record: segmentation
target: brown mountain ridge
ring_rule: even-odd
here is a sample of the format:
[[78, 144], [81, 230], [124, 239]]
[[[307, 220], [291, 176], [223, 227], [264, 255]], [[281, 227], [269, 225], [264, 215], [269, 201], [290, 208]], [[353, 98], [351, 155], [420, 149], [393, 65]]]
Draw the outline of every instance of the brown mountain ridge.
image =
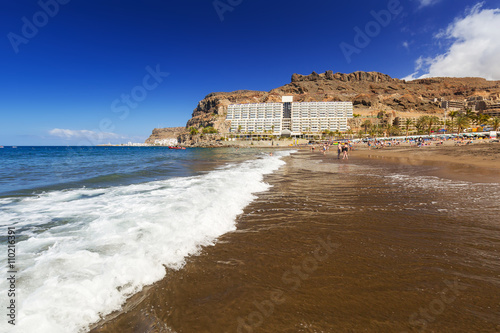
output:
[[[199, 129], [211, 126], [221, 133], [227, 133], [229, 128], [229, 122], [225, 121], [228, 104], [242, 103], [281, 102], [281, 97], [287, 95], [294, 95], [294, 101], [300, 102], [309, 101], [352, 101], [354, 105], [354, 113], [366, 114], [382, 111], [391, 111], [399, 113], [417, 114], [428, 113], [443, 113], [438, 99], [449, 100], [464, 100], [470, 97], [480, 96], [486, 99], [498, 100], [500, 96], [500, 81], [489, 81], [483, 78], [454, 78], [444, 77], [420, 79], [409, 81], [401, 80], [379, 72], [367, 72], [359, 71], [348, 74], [327, 72], [319, 74], [314, 72], [309, 75], [293, 74], [290, 83], [267, 92], [259, 91], [242, 90], [230, 92], [216, 92], [208, 95], [198, 103], [186, 125], [186, 130], [191, 127]], [[158, 138], [159, 130], [155, 129], [155, 138]], [[154, 142], [151, 136], [146, 143]], [[170, 133], [175, 131], [164, 131]]]

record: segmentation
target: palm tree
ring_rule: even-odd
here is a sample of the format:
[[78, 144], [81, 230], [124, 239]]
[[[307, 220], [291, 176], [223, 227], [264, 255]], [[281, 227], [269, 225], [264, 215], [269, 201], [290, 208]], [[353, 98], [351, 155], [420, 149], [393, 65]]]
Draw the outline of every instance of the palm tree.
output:
[[475, 115], [475, 113], [471, 110], [473, 109], [467, 108], [465, 111], [465, 116], [471, 120], [474, 119]]
[[341, 134], [339, 130], [337, 128], [334, 133], [336, 138], [341, 136]]
[[380, 129], [381, 135], [385, 137], [389, 135], [389, 132], [391, 128], [391, 125], [389, 123], [385, 122], [378, 126]]
[[372, 126], [369, 132], [371, 136], [376, 137], [381, 137], [385, 133], [386, 129], [383, 125], [379, 124]]
[[384, 130], [384, 136], [390, 136], [393, 129], [393, 126], [391, 124], [387, 123], [386, 123], [382, 125]]
[[405, 124], [406, 136], [408, 136], [408, 134], [410, 126], [414, 125], [413, 124], [413, 120], [408, 118], [407, 120], [406, 118]]
[[368, 128], [372, 127], [372, 125], [371, 121], [367, 119], [367, 120], [364, 121], [361, 126], [364, 128], [365, 133], [366, 135], [366, 133], [368, 129]]
[[416, 130], [417, 128], [417, 133], [422, 133], [427, 125], [428, 123], [428, 116], [422, 116], [418, 118], [415, 124]]
[[328, 137], [329, 134], [330, 136], [330, 131], [327, 129], [323, 130], [322, 133], [324, 138]]
[[[444, 123], [444, 124], [446, 128], [447, 132], [451, 133], [453, 130], [453, 122], [449, 120], [446, 120]], [[451, 130], [448, 129], [452, 128], [451, 129]]]
[[485, 114], [478, 114], [477, 119], [479, 127], [480, 126], [484, 127], [486, 123], [490, 120], [491, 117], [489, 115]]
[[452, 125], [452, 130], [453, 132], [453, 128], [454, 118], [458, 116], [459, 114], [459, 112], [457, 111], [450, 111], [448, 114], [448, 115], [451, 119]]
[[479, 116], [476, 114], [471, 114], [468, 116], [470, 120], [473, 125], [477, 126], [479, 122]]
[[385, 135], [387, 129], [386, 128], [384, 125], [378, 125], [377, 128], [377, 136], [381, 137]]
[[392, 136], [397, 136], [401, 135], [401, 130], [399, 126], [391, 126], [389, 130], [389, 134]]
[[436, 116], [430, 116], [426, 118], [427, 122], [428, 130], [428, 135], [430, 135], [432, 130], [432, 127], [437, 124], [439, 123], [440, 119]]
[[500, 117], [495, 117], [491, 119], [490, 118], [490, 123], [492, 126], [494, 131], [498, 131], [498, 130], [500, 126]]
[[477, 114], [471, 113], [469, 116], [470, 119], [475, 126], [476, 128], [481, 126], [481, 127], [485, 125], [485, 123], [487, 123], [490, 118], [490, 116], [485, 114]]
[[456, 121], [458, 133], [459, 135], [463, 129], [467, 128], [469, 126], [470, 120], [466, 115], [460, 115], [456, 117]]

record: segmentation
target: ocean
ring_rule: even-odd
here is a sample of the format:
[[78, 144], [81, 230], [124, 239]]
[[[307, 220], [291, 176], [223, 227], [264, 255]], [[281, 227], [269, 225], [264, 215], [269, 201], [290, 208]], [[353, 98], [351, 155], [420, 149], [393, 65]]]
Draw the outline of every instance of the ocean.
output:
[[0, 332], [16, 332], [83, 332], [105, 315], [120, 309], [127, 298], [149, 285], [163, 278], [167, 269], [178, 270], [182, 268], [187, 258], [197, 254], [201, 248], [215, 244], [219, 236], [235, 230], [235, 219], [255, 197], [255, 193], [266, 191], [270, 186], [263, 181], [264, 176], [273, 172], [285, 164], [281, 157], [289, 155], [288, 151], [276, 152], [271, 156], [268, 151], [255, 149], [199, 149], [171, 150], [161, 147], [6, 147], [0, 150], [0, 213], [1, 269], [0, 296], [3, 319], [0, 323]]

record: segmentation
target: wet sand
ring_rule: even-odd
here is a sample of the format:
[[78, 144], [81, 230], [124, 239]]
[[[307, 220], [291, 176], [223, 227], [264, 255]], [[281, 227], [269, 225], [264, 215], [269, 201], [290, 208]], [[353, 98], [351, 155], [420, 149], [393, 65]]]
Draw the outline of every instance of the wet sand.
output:
[[[348, 161], [339, 161], [333, 153], [323, 154], [302, 151], [287, 158], [287, 165], [265, 179], [274, 186], [251, 203], [237, 221], [238, 230], [221, 237], [215, 246], [204, 248], [199, 255], [189, 258], [184, 268], [178, 271], [169, 271], [165, 278], [132, 298], [123, 311], [96, 328], [91, 332], [479, 332], [500, 332], [500, 225], [498, 221], [500, 188], [500, 179], [484, 169], [469, 165], [453, 169], [460, 174], [460, 179], [436, 177], [436, 174], [446, 174], [441, 161], [412, 164], [396, 162], [391, 158], [405, 158], [406, 153], [393, 151], [397, 156], [391, 156], [383, 150], [379, 151], [354, 151]], [[484, 179], [476, 180], [477, 174], [485, 171]], [[481, 184], [486, 178], [491, 184]]]

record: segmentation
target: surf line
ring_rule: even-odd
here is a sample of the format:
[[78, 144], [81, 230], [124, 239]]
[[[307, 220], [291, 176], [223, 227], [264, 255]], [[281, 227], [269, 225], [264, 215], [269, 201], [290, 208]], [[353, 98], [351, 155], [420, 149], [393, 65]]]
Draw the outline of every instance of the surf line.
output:
[[7, 240], [8, 245], [7, 250], [7, 269], [8, 267], [7, 275], [8, 275], [7, 279], [9, 283], [9, 288], [7, 291], [7, 295], [9, 300], [7, 310], [8, 323], [15, 326], [16, 316], [16, 276], [17, 272], [15, 264], [16, 264], [16, 234], [15, 227], [8, 227]]

